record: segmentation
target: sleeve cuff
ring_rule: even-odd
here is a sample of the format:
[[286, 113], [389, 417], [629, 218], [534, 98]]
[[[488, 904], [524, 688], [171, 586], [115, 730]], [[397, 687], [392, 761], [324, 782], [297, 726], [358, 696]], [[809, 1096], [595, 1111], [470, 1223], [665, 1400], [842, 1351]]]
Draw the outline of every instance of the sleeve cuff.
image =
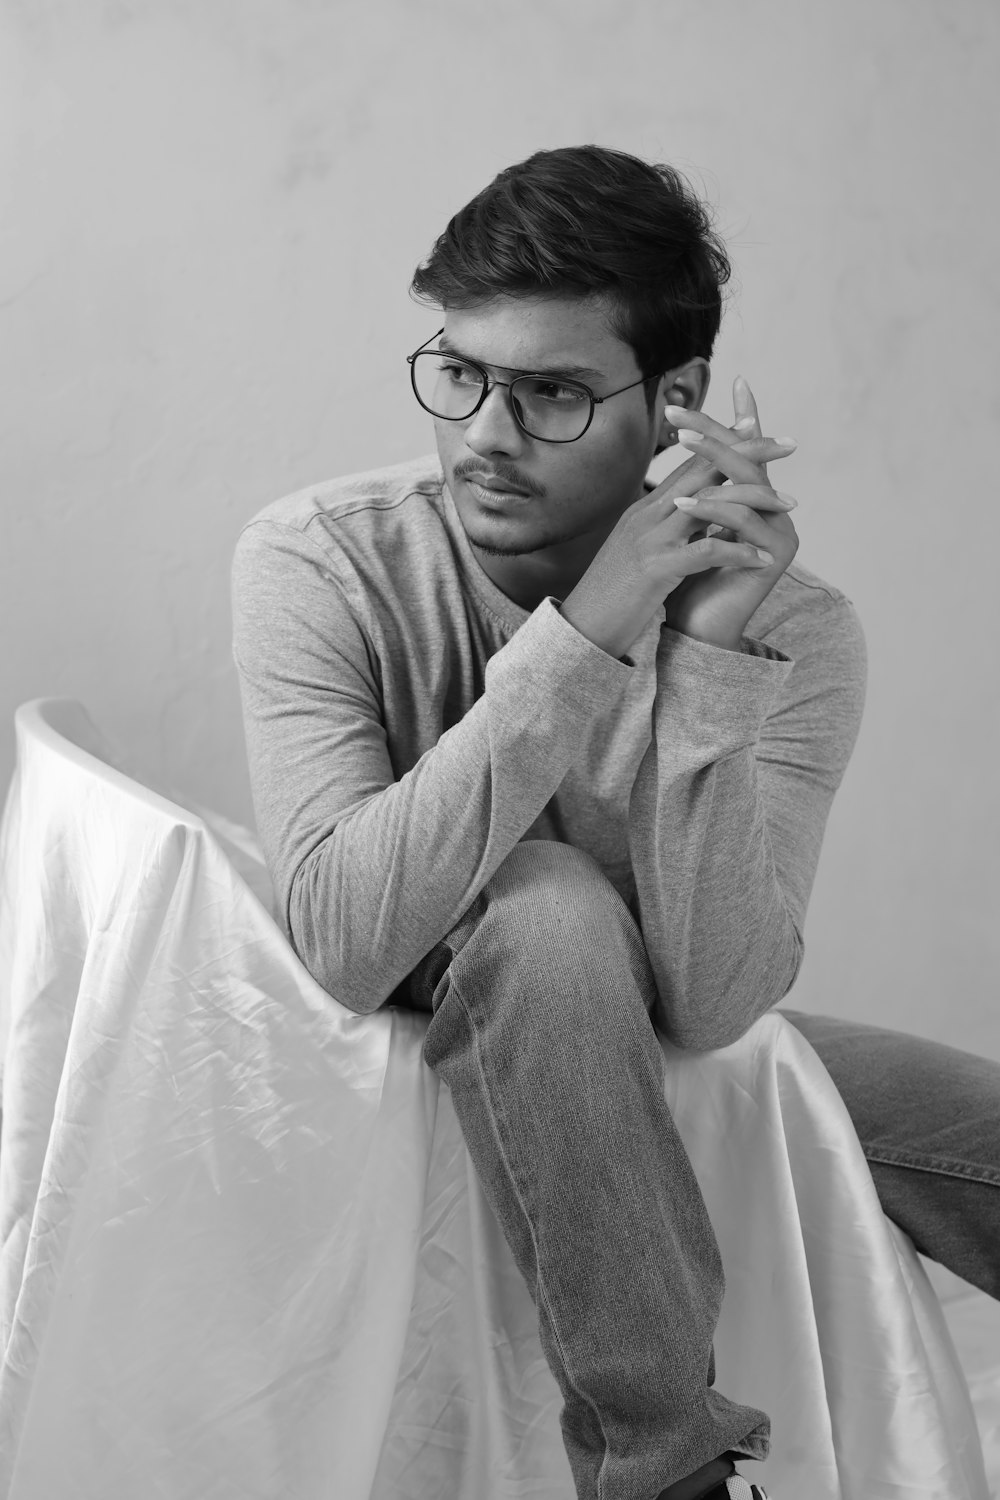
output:
[[692, 747], [712, 760], [756, 742], [765, 721], [774, 709], [794, 663], [785, 653], [745, 635], [737, 652], [702, 642], [664, 625], [657, 652], [657, 713], [664, 713], [673, 737], [686, 739]]
[[636, 667], [630, 659], [617, 660], [591, 642], [562, 617], [557, 598], [545, 597], [506, 645], [487, 663], [487, 678], [500, 684], [506, 679], [516, 676], [521, 706], [533, 712], [548, 708], [555, 699], [565, 711], [586, 721], [597, 711], [614, 705], [621, 697]]

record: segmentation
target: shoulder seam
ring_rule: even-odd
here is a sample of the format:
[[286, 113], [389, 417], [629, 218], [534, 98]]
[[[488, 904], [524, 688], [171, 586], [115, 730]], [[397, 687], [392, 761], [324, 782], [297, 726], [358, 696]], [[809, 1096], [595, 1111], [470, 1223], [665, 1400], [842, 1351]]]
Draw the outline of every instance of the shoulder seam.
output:
[[387, 510], [396, 508], [415, 496], [431, 498], [440, 491], [441, 486], [433, 481], [426, 488], [421, 484], [414, 485], [401, 494], [386, 496], [371, 495], [345, 502], [343, 508], [338, 510], [335, 516], [325, 510], [317, 510], [308, 516], [303, 524], [303, 531], [315, 521], [328, 520], [337, 520], [367, 509]]
[[312, 548], [314, 553], [339, 580], [341, 587], [348, 587], [336, 548], [325, 546], [313, 535], [309, 533], [308, 526], [313, 517], [309, 517], [305, 524], [295, 525], [283, 520], [267, 516], [257, 516], [250, 519], [245, 525], [237, 538], [237, 543], [253, 526], [268, 526], [288, 532], [299, 544], [303, 543]]
[[832, 601], [852, 603], [848, 596], [840, 589], [814, 576], [805, 578], [796, 567], [795, 560], [786, 569], [786, 575], [799, 585], [808, 589], [826, 594]]

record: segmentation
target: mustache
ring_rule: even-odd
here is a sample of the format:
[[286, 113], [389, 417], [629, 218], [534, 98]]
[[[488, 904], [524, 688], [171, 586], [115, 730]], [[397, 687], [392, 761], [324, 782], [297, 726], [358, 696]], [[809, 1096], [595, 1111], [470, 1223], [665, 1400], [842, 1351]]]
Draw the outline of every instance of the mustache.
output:
[[473, 460], [463, 460], [456, 464], [453, 472], [456, 479], [469, 478], [474, 476], [507, 485], [512, 489], [519, 489], [531, 495], [544, 498], [545, 488], [521, 473], [511, 465], [496, 463], [489, 467]]

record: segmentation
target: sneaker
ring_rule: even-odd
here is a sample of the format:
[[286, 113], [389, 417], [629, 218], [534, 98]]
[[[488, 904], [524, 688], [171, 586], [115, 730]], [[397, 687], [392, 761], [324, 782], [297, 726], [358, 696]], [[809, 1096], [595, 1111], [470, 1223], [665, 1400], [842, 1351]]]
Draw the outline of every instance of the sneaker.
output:
[[767, 1494], [762, 1487], [749, 1481], [736, 1473], [734, 1473], [703, 1495], [702, 1500], [768, 1500]]

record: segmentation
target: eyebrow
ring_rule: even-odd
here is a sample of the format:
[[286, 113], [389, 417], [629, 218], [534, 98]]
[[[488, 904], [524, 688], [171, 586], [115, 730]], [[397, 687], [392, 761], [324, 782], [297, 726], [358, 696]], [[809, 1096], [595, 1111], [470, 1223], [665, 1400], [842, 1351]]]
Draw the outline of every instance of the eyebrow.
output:
[[[571, 378], [594, 377], [604, 379], [603, 372], [593, 368], [569, 364], [539, 365], [527, 370], [519, 370], [514, 367], [510, 367], [494, 365], [489, 367], [504, 370], [514, 374], [535, 374], [551, 376], [562, 375]], [[475, 364], [484, 364], [486, 361], [478, 360], [458, 349], [446, 335], [442, 335], [439, 341], [439, 346], [442, 351], [470, 361]]]

